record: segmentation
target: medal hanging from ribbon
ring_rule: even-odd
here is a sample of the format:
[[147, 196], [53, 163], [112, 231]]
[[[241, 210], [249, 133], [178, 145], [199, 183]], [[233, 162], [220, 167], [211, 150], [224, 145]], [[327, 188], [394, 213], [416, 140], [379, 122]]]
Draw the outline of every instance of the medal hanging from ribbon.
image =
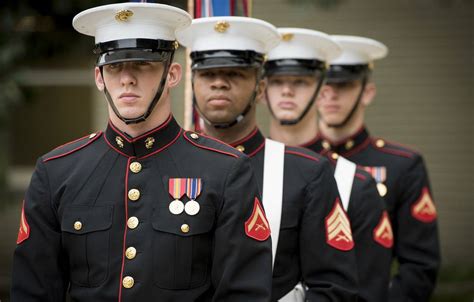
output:
[[180, 199], [184, 194], [186, 189], [186, 185], [187, 179], [185, 178], [170, 178], [169, 181], [169, 193], [174, 199], [169, 205], [169, 209], [172, 214], [177, 215], [181, 214], [185, 208], [184, 204]]
[[382, 166], [380, 167], [364, 167], [364, 170], [370, 173], [374, 179], [375, 179], [378, 191], [380, 196], [384, 197], [387, 193], [387, 188], [385, 184], [383, 183], [386, 179], [386, 175], [387, 175], [386, 171], [386, 167]]
[[189, 178], [187, 179], [186, 188], [186, 193], [185, 193], [189, 198], [190, 199], [186, 204], [184, 209], [187, 214], [193, 216], [199, 213], [200, 209], [200, 205], [199, 204], [196, 200], [196, 198], [200, 195], [202, 187], [202, 183], [201, 178]]

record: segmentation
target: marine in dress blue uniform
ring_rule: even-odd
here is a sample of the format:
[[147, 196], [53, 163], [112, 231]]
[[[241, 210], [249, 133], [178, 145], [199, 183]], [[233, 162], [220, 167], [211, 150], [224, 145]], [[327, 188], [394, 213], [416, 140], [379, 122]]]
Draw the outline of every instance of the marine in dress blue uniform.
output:
[[[353, 251], [354, 242], [348, 220], [340, 202], [330, 163], [324, 158], [310, 151], [300, 148], [285, 147], [284, 152], [283, 186], [281, 219], [273, 273], [272, 297], [270, 301], [297, 301], [294, 287], [302, 280], [307, 287], [305, 301], [355, 301], [357, 297], [357, 276]], [[223, 140], [249, 156], [256, 175], [259, 188], [264, 191], [264, 169], [266, 141], [256, 126], [255, 110], [256, 101], [263, 91], [259, 77], [264, 58], [264, 54], [280, 40], [277, 30], [271, 25], [258, 19], [231, 17], [215, 17], [194, 20], [190, 27], [176, 34], [180, 43], [190, 48], [192, 61], [195, 106], [202, 117], [205, 133]], [[208, 103], [215, 99], [219, 99], [217, 106]], [[272, 200], [263, 202], [267, 210]]]
[[[39, 158], [23, 203], [17, 246], [14, 254], [11, 297], [14, 302], [45, 301], [66, 301], [66, 296], [74, 301], [269, 301], [271, 292], [271, 246], [270, 231], [260, 200], [260, 194], [248, 158], [225, 144], [182, 129], [168, 111], [167, 119], [135, 137], [121, 130], [124, 125], [143, 125], [155, 117], [160, 104], [169, 104], [168, 84], [172, 75], [167, 73], [175, 47], [174, 29], [190, 25], [191, 20], [187, 13], [171, 6], [143, 3], [125, 3], [98, 7], [83, 12], [74, 19], [76, 30], [96, 37], [97, 66], [104, 69], [110, 64], [138, 77], [143, 66], [147, 69], [162, 61], [164, 71], [160, 82], [149, 88], [157, 92], [153, 100], [147, 100], [148, 107], [141, 115], [125, 117], [113, 97], [114, 93], [109, 80], [105, 90], [111, 119], [105, 131], [94, 133], [59, 147]], [[138, 83], [132, 81], [129, 87], [132, 91]], [[101, 70], [102, 75], [109, 76], [106, 72]]]
[[[340, 55], [341, 51], [337, 43], [332, 40], [329, 35], [318, 31], [299, 28], [278, 28], [282, 38], [281, 43], [269, 52], [264, 74], [268, 82], [266, 93], [266, 100], [271, 116], [270, 132], [272, 137], [283, 142], [298, 145], [305, 143], [305, 137], [313, 137], [317, 127], [317, 113], [315, 103], [324, 83], [327, 70], [327, 62]], [[350, 175], [346, 173], [341, 177], [349, 179], [348, 186], [349, 191], [346, 198], [343, 185], [338, 184], [342, 200], [349, 217], [353, 234], [359, 283], [359, 294], [361, 301], [387, 301], [391, 262], [391, 248], [393, 244], [393, 234], [384, 202], [377, 192], [376, 185], [370, 174], [362, 169], [354, 167], [354, 174]], [[332, 171], [338, 169], [338, 155], [333, 153], [324, 153], [332, 165]], [[280, 107], [281, 102], [291, 103], [294, 107]]]

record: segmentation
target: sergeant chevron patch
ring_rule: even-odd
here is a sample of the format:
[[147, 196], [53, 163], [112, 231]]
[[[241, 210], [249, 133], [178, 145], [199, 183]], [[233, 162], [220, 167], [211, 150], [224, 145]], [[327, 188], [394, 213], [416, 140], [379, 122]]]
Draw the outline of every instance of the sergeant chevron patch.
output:
[[21, 213], [20, 225], [17, 240], [17, 244], [19, 244], [29, 238], [30, 230], [30, 228], [27, 222], [24, 210], [24, 202], [25, 204], [24, 200], [23, 203]]
[[427, 187], [423, 187], [420, 198], [412, 205], [411, 212], [412, 216], [416, 219], [422, 222], [428, 223], [434, 221], [437, 217], [437, 211], [435, 206], [430, 195], [430, 193]]
[[265, 241], [270, 235], [270, 227], [264, 212], [258, 199], [259, 198], [255, 198], [253, 211], [249, 219], [245, 223], [245, 233], [250, 237], [256, 240], [261, 241]]
[[373, 231], [373, 236], [375, 241], [381, 245], [386, 248], [391, 248], [393, 245], [393, 232], [387, 211], [384, 211], [378, 224]]
[[343, 251], [347, 251], [351, 250], [354, 246], [354, 242], [352, 236], [350, 222], [345, 211], [344, 211], [338, 198], [335, 201], [333, 208], [325, 220], [326, 228], [326, 237], [327, 243], [331, 246], [335, 248]]

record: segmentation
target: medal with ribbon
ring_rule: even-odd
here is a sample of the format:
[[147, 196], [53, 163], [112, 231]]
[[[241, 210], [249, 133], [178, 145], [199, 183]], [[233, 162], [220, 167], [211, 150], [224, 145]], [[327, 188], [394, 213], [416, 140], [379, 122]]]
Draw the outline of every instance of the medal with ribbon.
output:
[[193, 216], [199, 213], [200, 209], [200, 205], [199, 204], [196, 200], [196, 198], [200, 195], [202, 187], [202, 183], [201, 178], [189, 178], [187, 179], [186, 188], [186, 194], [189, 198], [190, 199], [186, 204], [184, 209], [187, 214]]
[[364, 167], [364, 170], [371, 174], [374, 179], [375, 179], [378, 191], [380, 196], [384, 197], [387, 193], [387, 188], [385, 184], [383, 183], [386, 179], [386, 167], [382, 166], [378, 167]]
[[186, 189], [186, 183], [187, 179], [185, 178], [170, 178], [169, 181], [169, 193], [174, 199], [169, 205], [169, 209], [172, 214], [177, 215], [181, 214], [183, 211], [185, 207], [183, 203], [180, 199], [184, 194]]

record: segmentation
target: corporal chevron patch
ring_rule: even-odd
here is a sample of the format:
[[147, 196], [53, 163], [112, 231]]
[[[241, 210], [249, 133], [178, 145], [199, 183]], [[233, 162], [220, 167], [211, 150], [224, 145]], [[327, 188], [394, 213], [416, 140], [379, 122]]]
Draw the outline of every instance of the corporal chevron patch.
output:
[[393, 232], [387, 211], [384, 211], [378, 224], [374, 229], [373, 232], [373, 237], [375, 241], [381, 245], [386, 248], [391, 248], [393, 245]]
[[253, 211], [250, 217], [245, 223], [245, 233], [250, 237], [256, 240], [260, 241], [264, 241], [269, 238], [270, 234], [270, 227], [267, 219], [258, 198], [255, 198]]
[[411, 213], [414, 218], [420, 221], [425, 223], [429, 223], [433, 221], [437, 218], [437, 211], [432, 199], [429, 191], [427, 187], [424, 187], [421, 194], [419, 199], [412, 205], [411, 209]]
[[338, 198], [334, 201], [334, 207], [326, 218], [325, 220], [326, 230], [326, 240], [329, 245], [337, 249], [344, 251], [349, 251], [354, 247], [354, 243], [351, 229], [350, 222], [345, 211], [344, 211]]
[[30, 234], [30, 228], [26, 219], [25, 213], [24, 210], [24, 204], [25, 202], [23, 200], [23, 204], [22, 208], [21, 213], [20, 225], [17, 240], [17, 244], [19, 244], [28, 239]]

